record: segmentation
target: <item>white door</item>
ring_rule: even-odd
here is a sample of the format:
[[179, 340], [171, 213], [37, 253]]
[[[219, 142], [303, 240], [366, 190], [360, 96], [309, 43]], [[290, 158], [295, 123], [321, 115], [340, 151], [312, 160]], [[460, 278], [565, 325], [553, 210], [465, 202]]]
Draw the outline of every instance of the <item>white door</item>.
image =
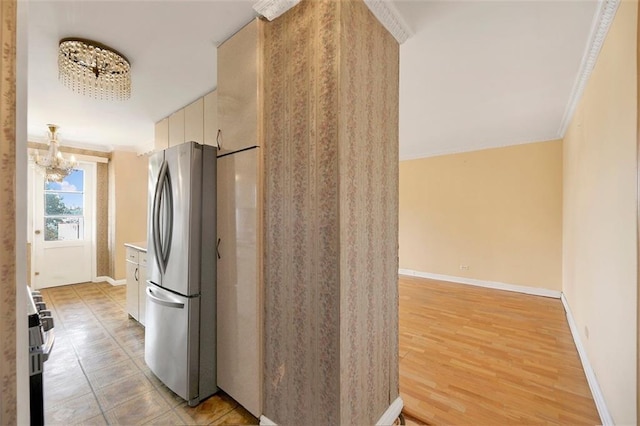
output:
[[42, 175], [31, 168], [31, 175], [33, 184], [31, 201], [33, 222], [32, 235], [33, 248], [32, 283], [36, 289], [91, 281], [94, 269], [94, 237], [95, 183], [96, 167], [95, 163], [80, 163], [76, 169], [61, 182], [46, 182]]

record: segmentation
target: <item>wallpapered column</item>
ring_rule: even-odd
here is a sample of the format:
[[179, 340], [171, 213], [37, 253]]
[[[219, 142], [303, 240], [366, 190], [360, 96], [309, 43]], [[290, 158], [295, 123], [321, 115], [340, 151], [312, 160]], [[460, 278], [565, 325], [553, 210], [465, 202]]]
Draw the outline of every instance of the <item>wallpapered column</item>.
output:
[[264, 26], [265, 238], [265, 390], [264, 414], [278, 424], [374, 424], [398, 395], [398, 295], [397, 291], [398, 197], [398, 84], [399, 46], [361, 1], [304, 0], [284, 15]]
[[0, 424], [17, 424], [16, 351], [16, 230], [15, 211], [16, 207], [15, 180], [16, 148], [16, 45], [17, 5], [15, 0], [2, 0], [0, 4], [0, 43], [1, 47], [0, 68], [0, 121], [2, 125], [0, 136], [0, 204], [2, 211], [0, 218], [1, 225], [0, 230], [0, 401]]
[[111, 255], [109, 248], [109, 219], [108, 192], [109, 188], [108, 163], [97, 163], [96, 174], [96, 263], [96, 276], [108, 276], [113, 278], [110, 259]]

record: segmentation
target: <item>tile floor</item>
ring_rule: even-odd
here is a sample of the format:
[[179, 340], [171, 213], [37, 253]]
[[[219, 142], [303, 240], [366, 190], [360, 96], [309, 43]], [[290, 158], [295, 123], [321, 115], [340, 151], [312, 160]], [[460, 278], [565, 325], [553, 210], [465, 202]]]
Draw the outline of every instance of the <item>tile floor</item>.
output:
[[156, 378], [144, 363], [144, 328], [125, 313], [126, 286], [112, 286], [107, 283], [86, 283], [46, 289], [42, 291], [44, 299], [54, 316], [56, 339], [52, 353], [44, 368], [45, 418], [46, 425], [68, 425], [73, 424], [96, 425], [132, 425], [141, 424], [164, 425], [189, 424], [258, 424], [258, 420], [224, 393], [220, 392], [204, 401], [196, 407], [190, 407]]

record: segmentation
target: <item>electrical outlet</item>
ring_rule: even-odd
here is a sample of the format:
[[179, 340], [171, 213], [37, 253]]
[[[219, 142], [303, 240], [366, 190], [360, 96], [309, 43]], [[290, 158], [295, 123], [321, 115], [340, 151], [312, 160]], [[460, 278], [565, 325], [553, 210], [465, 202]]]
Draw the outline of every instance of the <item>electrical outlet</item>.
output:
[[469, 270], [469, 266], [467, 265], [460, 264], [459, 268], [461, 269], [459, 270]]
[[589, 339], [589, 330], [587, 326], [584, 327], [585, 335], [586, 339]]

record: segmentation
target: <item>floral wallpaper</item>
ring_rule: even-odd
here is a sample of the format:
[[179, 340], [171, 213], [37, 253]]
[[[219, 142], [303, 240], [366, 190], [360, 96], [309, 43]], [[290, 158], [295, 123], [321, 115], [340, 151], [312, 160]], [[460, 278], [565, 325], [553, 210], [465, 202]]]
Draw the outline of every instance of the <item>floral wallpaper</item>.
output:
[[108, 196], [108, 186], [109, 182], [108, 171], [109, 168], [107, 163], [97, 163], [96, 174], [96, 269], [96, 275], [114, 277], [111, 267], [111, 253], [109, 249], [109, 219]]
[[341, 45], [339, 108], [340, 220], [341, 252], [341, 365], [343, 373], [341, 395], [341, 424], [374, 424], [398, 395], [398, 179], [399, 169], [398, 146], [398, 113], [399, 49], [397, 42], [376, 19], [362, 1], [341, 1], [342, 22]]
[[2, 130], [0, 134], [0, 204], [2, 211], [0, 216], [2, 224], [0, 228], [0, 328], [0, 424], [17, 424], [16, 377], [16, 271], [15, 267], [16, 255], [15, 185], [16, 141], [16, 19], [17, 5], [15, 0], [3, 0], [0, 4], [0, 42], [2, 53], [0, 60], [0, 120], [2, 124]]
[[264, 285], [265, 291], [264, 414], [278, 424], [374, 424], [398, 395], [397, 205], [398, 201], [398, 44], [379, 23], [362, 1], [304, 0], [281, 17], [264, 25], [264, 109], [265, 231]]

